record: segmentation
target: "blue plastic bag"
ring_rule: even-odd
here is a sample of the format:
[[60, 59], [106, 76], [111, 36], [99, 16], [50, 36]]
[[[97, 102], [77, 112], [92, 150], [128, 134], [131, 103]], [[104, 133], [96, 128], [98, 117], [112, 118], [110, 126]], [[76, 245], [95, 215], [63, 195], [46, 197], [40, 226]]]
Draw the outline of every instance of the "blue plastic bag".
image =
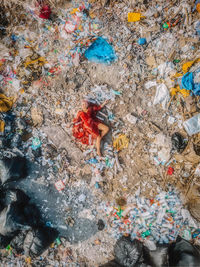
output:
[[89, 61], [97, 63], [101, 63], [108, 64], [116, 60], [117, 57], [113, 48], [106, 40], [101, 37], [98, 37], [93, 43], [86, 51], [85, 54], [85, 56]]
[[185, 89], [190, 90], [192, 91], [194, 95], [200, 95], [200, 84], [198, 83], [194, 83], [194, 76], [192, 72], [188, 72], [182, 77], [181, 82], [181, 89]]

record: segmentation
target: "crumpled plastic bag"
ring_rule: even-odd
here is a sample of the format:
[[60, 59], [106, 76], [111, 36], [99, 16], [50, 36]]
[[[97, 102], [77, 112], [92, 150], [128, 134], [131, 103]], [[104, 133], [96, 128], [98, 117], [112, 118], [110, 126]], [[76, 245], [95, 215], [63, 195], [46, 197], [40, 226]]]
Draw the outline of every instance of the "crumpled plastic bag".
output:
[[9, 205], [14, 202], [23, 203], [28, 203], [29, 199], [29, 197], [22, 191], [18, 189], [7, 189], [5, 190], [0, 190], [0, 201], [1, 205], [5, 207]]
[[183, 125], [185, 129], [188, 134], [188, 135], [192, 136], [192, 135], [197, 133], [200, 132], [200, 113], [183, 122]]
[[195, 83], [194, 80], [194, 76], [193, 72], [187, 72], [182, 78], [180, 82], [180, 87], [184, 89], [186, 89], [192, 91], [194, 95], [200, 95], [200, 83]]
[[172, 150], [174, 150], [180, 153], [182, 153], [186, 147], [187, 145], [187, 141], [185, 139], [180, 133], [176, 132], [172, 135], [171, 139], [172, 143]]
[[175, 243], [172, 243], [169, 247], [168, 251], [169, 255], [169, 266], [178, 267], [189, 267], [187, 266], [193, 267], [200, 266], [200, 254], [198, 249], [189, 242], [179, 236], [178, 237]]
[[130, 238], [126, 237], [121, 237], [116, 243], [114, 248], [115, 260], [120, 264], [123, 266], [130, 267], [135, 266], [136, 263], [139, 262], [139, 261], [142, 256], [142, 248], [143, 246], [141, 242], [135, 239], [134, 241], [131, 241]]
[[34, 232], [29, 232], [26, 237], [24, 243], [24, 247], [25, 253], [26, 255], [30, 255], [32, 257], [41, 255], [54, 241], [58, 236], [58, 231], [53, 228], [44, 226], [42, 226], [32, 231]]
[[165, 84], [162, 84], [158, 85], [156, 90], [156, 94], [154, 98], [153, 105], [160, 104], [162, 104], [163, 109], [166, 109], [167, 105], [167, 104], [169, 101], [170, 97], [169, 92]]
[[113, 48], [106, 40], [101, 37], [99, 37], [94, 41], [90, 47], [86, 50], [85, 55], [85, 56], [89, 61], [97, 63], [101, 63], [108, 64], [116, 60], [117, 56], [116, 58], [115, 52]]
[[1, 211], [0, 216], [0, 234], [6, 237], [13, 237], [17, 234], [19, 230], [28, 230], [31, 228], [27, 225], [26, 224], [26, 220], [22, 210], [21, 204], [15, 202], [9, 205]]
[[5, 158], [1, 160], [0, 161], [0, 181], [3, 185], [5, 182], [18, 180], [26, 177], [27, 175], [27, 162], [25, 158], [20, 156], [15, 156], [17, 157], [9, 158]]
[[176, 73], [174, 64], [170, 62], [166, 62], [164, 63], [159, 65], [158, 68], [159, 75], [160, 77], [167, 78], [167, 77], [172, 75]]
[[147, 266], [161, 267], [168, 266], [168, 246], [166, 245], [157, 245], [157, 246], [156, 250], [151, 250], [149, 249], [145, 246], [143, 246], [143, 254], [145, 263], [149, 265]]

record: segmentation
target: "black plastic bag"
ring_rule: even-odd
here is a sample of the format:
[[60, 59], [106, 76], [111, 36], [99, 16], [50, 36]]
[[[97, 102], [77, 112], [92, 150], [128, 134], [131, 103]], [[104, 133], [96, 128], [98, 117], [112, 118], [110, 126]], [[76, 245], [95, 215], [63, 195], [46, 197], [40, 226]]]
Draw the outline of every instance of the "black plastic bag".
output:
[[24, 247], [25, 253], [26, 255], [30, 255], [32, 257], [41, 255], [54, 241], [58, 236], [58, 231], [53, 228], [44, 226], [42, 226], [32, 231], [34, 232], [29, 232], [24, 242]]
[[15, 156], [17, 157], [9, 158], [5, 158], [1, 160], [0, 161], [0, 179], [2, 184], [9, 181], [16, 181], [20, 179], [25, 178], [27, 175], [27, 162], [25, 158], [20, 156]]
[[0, 234], [0, 249], [6, 248], [10, 243], [11, 241], [15, 236], [15, 234], [16, 236], [18, 232], [16, 232], [12, 235], [8, 236], [4, 236]]
[[104, 264], [99, 266], [100, 267], [122, 267], [122, 265], [118, 264], [115, 260], [111, 260], [113, 261], [110, 261]]
[[116, 243], [116, 244], [114, 248], [114, 253], [116, 262], [123, 266], [127, 267], [131, 267], [136, 265], [136, 263], [138, 263], [142, 257], [142, 248], [143, 246], [141, 242], [135, 239], [134, 241], [131, 241], [129, 237], [121, 237]]
[[195, 267], [200, 266], [200, 254], [198, 249], [189, 242], [185, 240], [180, 237], [178, 237], [176, 242], [170, 245], [168, 250], [169, 258], [169, 266], [178, 267]]
[[24, 241], [27, 234], [27, 231], [20, 231], [9, 243], [12, 248], [12, 250], [14, 253], [15, 254], [23, 254], [24, 250], [23, 251]]
[[25, 218], [25, 220], [26, 224], [32, 227], [37, 227], [41, 225], [42, 224], [41, 217], [40, 213], [38, 209], [35, 205], [36, 204], [31, 204], [29, 203], [25, 205], [23, 211]]
[[187, 145], [187, 143], [183, 136], [180, 133], [176, 132], [172, 135], [171, 139], [172, 145], [172, 150], [174, 150], [180, 153], [182, 153], [186, 147]]
[[26, 221], [25, 217], [23, 213], [23, 207], [19, 204], [15, 202], [9, 205], [1, 211], [0, 216], [0, 234], [7, 237], [15, 235], [17, 231], [22, 230], [29, 230], [30, 228], [30, 227], [26, 225]]
[[146, 246], [143, 246], [143, 252], [144, 262], [149, 265], [153, 267], [161, 267], [168, 266], [168, 245], [157, 245], [157, 247], [155, 251], [153, 251], [149, 250]]
[[5, 207], [9, 205], [14, 202], [22, 203], [26, 204], [28, 203], [30, 199], [29, 198], [22, 190], [16, 189], [6, 189], [2, 188], [4, 189], [0, 190], [0, 203]]

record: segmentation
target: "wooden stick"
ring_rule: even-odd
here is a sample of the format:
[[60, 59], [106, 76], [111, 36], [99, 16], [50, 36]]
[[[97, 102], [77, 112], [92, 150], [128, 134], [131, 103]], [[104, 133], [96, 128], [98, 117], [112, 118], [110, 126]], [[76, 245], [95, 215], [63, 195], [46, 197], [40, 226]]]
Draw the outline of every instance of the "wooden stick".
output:
[[171, 104], [175, 97], [175, 95], [173, 95], [170, 100], [168, 104], [167, 109], [168, 110]]

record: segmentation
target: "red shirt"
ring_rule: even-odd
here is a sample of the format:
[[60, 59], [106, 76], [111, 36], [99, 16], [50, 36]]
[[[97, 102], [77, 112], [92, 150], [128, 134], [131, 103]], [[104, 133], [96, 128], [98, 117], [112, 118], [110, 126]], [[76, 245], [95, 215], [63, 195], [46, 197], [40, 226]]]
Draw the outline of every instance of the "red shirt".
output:
[[91, 135], [91, 138], [94, 139], [101, 134], [99, 134], [98, 124], [102, 122], [97, 118], [96, 117], [97, 112], [100, 110], [101, 110], [101, 106], [95, 105], [90, 105], [88, 108], [87, 112], [81, 111], [79, 111], [76, 118], [74, 119], [73, 136], [80, 140], [81, 142], [85, 144], [89, 144], [89, 135]]

